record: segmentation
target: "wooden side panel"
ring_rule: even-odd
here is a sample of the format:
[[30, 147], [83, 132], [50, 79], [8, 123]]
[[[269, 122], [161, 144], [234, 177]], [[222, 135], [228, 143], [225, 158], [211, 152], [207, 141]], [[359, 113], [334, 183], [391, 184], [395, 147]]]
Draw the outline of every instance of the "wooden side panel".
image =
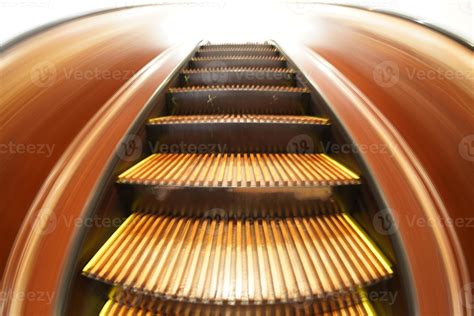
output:
[[13, 242], [28, 209], [43, 183], [69, 144], [91, 118], [119, 88], [147, 63], [170, 46], [170, 42], [164, 39], [156, 40], [156, 30], [146, 27], [156, 16], [153, 12], [147, 13], [141, 10], [139, 20], [134, 9], [83, 18], [61, 25], [24, 41], [6, 51], [1, 59], [0, 112], [0, 180], [2, 187], [0, 191], [1, 213], [0, 230], [2, 234], [0, 241], [0, 274], [2, 274]]

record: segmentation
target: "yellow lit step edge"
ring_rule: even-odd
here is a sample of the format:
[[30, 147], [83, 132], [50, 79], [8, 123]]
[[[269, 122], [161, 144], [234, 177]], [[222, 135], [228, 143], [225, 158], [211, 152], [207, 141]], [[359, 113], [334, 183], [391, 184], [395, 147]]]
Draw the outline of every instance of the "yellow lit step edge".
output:
[[93, 266], [96, 265], [98, 260], [102, 257], [104, 253], [110, 246], [122, 233], [126, 228], [131, 221], [135, 218], [136, 214], [137, 213], [132, 213], [120, 226], [112, 235], [101, 247], [98, 251], [84, 268], [83, 271], [90, 271]]
[[[246, 310], [239, 310], [240, 306], [220, 306], [223, 310], [218, 314], [214, 313], [220, 308], [216, 305], [212, 306], [191, 307], [186, 303], [170, 303], [176, 306], [182, 305], [182, 307], [175, 310], [170, 309], [166, 309], [166, 312], [153, 312], [147, 311], [138, 307], [124, 305], [115, 301], [110, 298], [105, 304], [100, 312], [99, 316], [122, 315], [148, 316], [155, 315], [182, 315], [184, 311], [184, 315], [233, 315], [237, 316], [262, 315], [268, 315], [274, 307], [266, 307], [270, 310], [265, 311], [265, 305], [254, 306], [257, 310], [252, 311], [251, 308]], [[367, 316], [375, 316], [377, 315], [371, 303], [367, 300], [363, 300], [363, 301], [355, 305], [338, 310], [329, 311], [315, 314], [315, 311], [310, 308], [306, 309], [300, 309], [294, 310], [282, 307], [282, 310], [273, 310], [273, 312], [279, 312], [278, 315], [300, 315], [339, 316], [345, 316], [349, 315], [354, 316], [362, 315]]]
[[338, 166], [339, 168], [343, 170], [350, 175], [355, 179], [360, 179], [359, 175], [358, 175], [342, 164], [338, 162], [332, 158], [330, 157], [326, 154], [322, 154], [320, 155], [325, 157], [334, 164]]
[[148, 120], [148, 124], [152, 125], [167, 124], [200, 124], [204, 123], [208, 124], [213, 123], [255, 123], [266, 124], [264, 123], [305, 125], [309, 124], [314, 125], [330, 125], [329, 119], [315, 116], [289, 115], [270, 115], [262, 114], [264, 115], [244, 114], [218, 114], [216, 115], [174, 115], [155, 117]]
[[[335, 293], [347, 288], [355, 288], [360, 285], [371, 284], [389, 276], [392, 270], [381, 271], [375, 266], [369, 268], [367, 275], [361, 276], [365, 267], [369, 267], [371, 258], [356, 256], [357, 247], [378, 261], [378, 257], [347, 219], [339, 214], [311, 217], [298, 217], [282, 220], [234, 220], [230, 221], [189, 217], [178, 217], [136, 213], [134, 221], [129, 224], [129, 230], [123, 232], [125, 240], [116, 239], [114, 245], [107, 244], [103, 247], [108, 249], [94, 267], [84, 272], [88, 276], [112, 284], [119, 284], [127, 288], [132, 288], [143, 293], [153, 293], [158, 297], [172, 297], [186, 300], [245, 303], [249, 300], [255, 302], [289, 302], [321, 297], [327, 297], [328, 293]], [[229, 261], [246, 262], [257, 253], [262, 254], [254, 264], [238, 269], [235, 265], [230, 273], [225, 273], [219, 284], [245, 284], [241, 287], [233, 286], [224, 292], [222, 285], [216, 292], [208, 290], [201, 281], [223, 273], [225, 266], [218, 265], [210, 267], [207, 262], [200, 261], [202, 253], [200, 249], [204, 249], [212, 261], [220, 260], [220, 256], [225, 254]], [[266, 273], [264, 287], [278, 289], [278, 293], [272, 293], [255, 287], [246, 276], [259, 274], [259, 267], [266, 262], [279, 269]], [[114, 262], [118, 245], [122, 247], [120, 253], [126, 260]], [[202, 268], [199, 280], [195, 279], [193, 269], [198, 269]], [[181, 270], [180, 277], [176, 279], [170, 277], [175, 270]], [[336, 257], [341, 258], [333, 265], [323, 265]], [[351, 236], [358, 236], [355, 249], [350, 247], [354, 240]], [[226, 231], [236, 238], [225, 241]], [[338, 269], [346, 275], [342, 279], [334, 270]], [[146, 259], [149, 253], [154, 253], [153, 258]], [[350, 270], [355, 273], [361, 277], [351, 276]], [[338, 219], [343, 219], [345, 223], [337, 224]], [[384, 267], [382, 263], [378, 262], [377, 266]], [[264, 235], [267, 241], [261, 243]], [[349, 233], [344, 225], [351, 228]], [[125, 267], [132, 264], [131, 270]], [[242, 245], [246, 246], [244, 251]]]
[[351, 226], [359, 235], [364, 241], [368, 247], [372, 250], [373, 254], [377, 257], [386, 270], [390, 272], [390, 274], [394, 274], [393, 273], [392, 265], [388, 259], [382, 252], [377, 245], [376, 246], [372, 240], [371, 242], [371, 240], [367, 234], [357, 222], [351, 217], [346, 213], [343, 212], [342, 215], [347, 221]]
[[[152, 158], [156, 155], [151, 155], [137, 163], [133, 166], [128, 169], [118, 176], [119, 179], [126, 176], [130, 173], [132, 172], [144, 164], [146, 164], [149, 160], [154, 159]], [[155, 154], [158, 155], [160, 154]]]
[[99, 316], [104, 316], [109, 315], [110, 312], [113, 304], [117, 304], [116, 303], [109, 299], [105, 304], [101, 310], [99, 314]]
[[[158, 185], [190, 186], [195, 187], [282, 187], [325, 186], [359, 184], [359, 176], [327, 156], [323, 154], [314, 154], [246, 153], [242, 154], [238, 153], [200, 154], [154, 154], [148, 157], [145, 162], [140, 162], [138, 166], [121, 174], [118, 179], [119, 183]], [[177, 178], [176, 174], [183, 175]]]

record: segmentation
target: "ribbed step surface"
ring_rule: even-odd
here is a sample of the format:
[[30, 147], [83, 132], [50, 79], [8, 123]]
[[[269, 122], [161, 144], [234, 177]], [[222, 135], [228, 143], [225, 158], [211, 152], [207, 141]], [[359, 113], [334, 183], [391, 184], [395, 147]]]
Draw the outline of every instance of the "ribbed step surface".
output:
[[359, 286], [366, 286], [390, 277], [393, 272], [388, 262], [355, 224], [351, 218], [344, 214], [337, 214], [313, 217], [300, 217], [277, 219], [228, 219], [159, 216], [153, 214], [133, 213], [111, 237], [85, 267], [83, 271], [88, 276], [128, 289], [166, 299], [215, 304], [243, 304], [288, 303], [320, 299], [355, 290]]
[[192, 115], [164, 116], [150, 119], [148, 124], [201, 124], [224, 123], [256, 123], [260, 124], [269, 123], [300, 124], [325, 125], [329, 125], [329, 120], [324, 118], [308, 116], [297, 116], [275, 115], [263, 115], [241, 114], [229, 114], [225, 115]]
[[271, 44], [267, 42], [263, 43], [257, 42], [237, 43], [233, 42], [227, 42], [225, 43], [211, 43], [204, 45], [203, 45], [199, 48], [204, 50], [211, 49], [227, 49], [246, 48], [273, 48], [275, 47]]
[[217, 91], [224, 91], [233, 92], [248, 91], [255, 92], [253, 91], [276, 92], [284, 92], [303, 93], [307, 93], [310, 91], [308, 89], [299, 87], [275, 86], [267, 85], [241, 85], [237, 84], [235, 85], [212, 85], [208, 86], [204, 85], [202, 86], [182, 87], [170, 88], [168, 92], [173, 94], [180, 93], [190, 93], [198, 91], [212, 92]]
[[286, 61], [284, 57], [279, 56], [237, 55], [221, 55], [223, 56], [201, 57], [194, 57], [190, 60], [189, 67], [194, 68], [226, 67], [247, 66], [272, 67], [282, 67], [286, 66]]
[[254, 154], [250, 153], [240, 154], [155, 154], [150, 156], [120, 175], [118, 181], [120, 183], [155, 185], [221, 187], [259, 187], [341, 185], [358, 184], [360, 177], [325, 154]]
[[234, 47], [236, 48], [228, 47], [224, 48], [214, 47], [203, 47], [198, 50], [196, 56], [202, 57], [213, 56], [233, 56], [240, 55], [263, 56], [278, 56], [279, 54], [278, 50], [273, 47], [264, 47], [258, 46], [256, 47]]
[[186, 69], [182, 71], [181, 80], [182, 85], [187, 86], [212, 85], [235, 84], [250, 84], [284, 86], [296, 86], [296, 73], [292, 70], [284, 68], [254, 67], [216, 67], [214, 68], [206, 68]]
[[215, 68], [205, 68], [185, 69], [181, 72], [184, 74], [191, 74], [209, 72], [269, 72], [276, 73], [295, 74], [295, 71], [291, 69], [285, 68], [258, 67], [219, 67]]
[[169, 111], [171, 115], [208, 114], [270, 114], [293, 115], [301, 114], [305, 113], [309, 102], [309, 91], [305, 88], [297, 87], [262, 85], [221, 85], [182, 87], [173, 88], [169, 89], [169, 97], [168, 101]]
[[370, 316], [375, 315], [374, 309], [366, 299], [355, 295], [340, 302], [332, 301], [327, 303], [319, 302], [309, 303], [307, 302], [291, 304], [269, 305], [236, 305], [232, 306], [228, 305], [206, 305], [202, 304], [167, 301], [162, 300], [148, 296], [139, 295], [118, 289], [113, 296], [102, 308], [101, 315], [206, 315], [252, 316], [275, 315], [307, 315], [334, 316], [345, 315], [360, 316], [365, 315]]

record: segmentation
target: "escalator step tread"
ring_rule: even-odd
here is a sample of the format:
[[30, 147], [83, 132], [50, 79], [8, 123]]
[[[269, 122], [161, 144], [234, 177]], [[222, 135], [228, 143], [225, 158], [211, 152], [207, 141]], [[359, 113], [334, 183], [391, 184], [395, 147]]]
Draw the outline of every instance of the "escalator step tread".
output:
[[191, 58], [191, 61], [218, 61], [223, 60], [221, 61], [230, 60], [266, 60], [279, 61], [283, 61], [287, 60], [285, 58], [281, 56], [249, 55], [224, 55], [220, 56], [216, 55], [218, 56], [211, 56], [195, 57]]
[[329, 125], [330, 125], [329, 120], [325, 118], [310, 116], [286, 115], [265, 115], [243, 114], [223, 114], [221, 115], [177, 115], [157, 117], [149, 120], [148, 123], [153, 125], [160, 124], [188, 124], [201, 123], [205, 124], [210, 123], [275, 123], [298, 124]]
[[212, 43], [213, 42], [202, 45], [201, 44], [201, 48], [205, 48], [224, 47], [274, 47], [273, 45], [268, 42], [218, 42]]
[[284, 73], [292, 74], [297, 73], [292, 69], [277, 67], [252, 67], [239, 66], [235, 67], [226, 67], [204, 68], [197, 68], [193, 69], [193, 68], [185, 69], [181, 72], [184, 74], [187, 74], [217, 72], [261, 72]]
[[198, 154], [194, 153], [188, 154], [175, 154], [153, 154], [121, 174], [118, 179], [118, 183], [141, 184], [150, 185], [206, 187], [294, 187], [332, 185], [342, 185], [359, 184], [359, 176], [333, 159], [324, 154], [258, 154], [250, 153]]
[[131, 290], [139, 294], [180, 301], [210, 304], [256, 304], [293, 303], [311, 300], [322, 300], [354, 292], [357, 288], [370, 285], [390, 277], [393, 273], [389, 263], [348, 215], [344, 213], [307, 217], [292, 217], [276, 219], [266, 218], [255, 219], [251, 218], [233, 219], [202, 217], [182, 217], [158, 215], [151, 213], [133, 213], [111, 237], [84, 268], [83, 273], [90, 277]]
[[122, 312], [128, 312], [134, 315], [178, 315], [233, 315], [237, 316], [266, 315], [362, 315], [375, 315], [374, 310], [367, 298], [367, 294], [363, 291], [353, 292], [345, 296], [341, 295], [324, 301], [320, 300], [306, 301], [289, 304], [247, 305], [216, 305], [174, 301], [172, 300], [165, 300], [147, 295], [143, 295], [118, 287], [114, 287], [109, 295], [110, 299], [102, 309], [103, 315], [113, 315]]
[[275, 53], [279, 51], [274, 47], [270, 46], [259, 46], [251, 47], [253, 46], [245, 47], [239, 47], [241, 46], [233, 47], [223, 47], [207, 46], [203, 46], [197, 51], [198, 53], [203, 52], [264, 52]]
[[325, 316], [371, 316], [375, 315], [374, 309], [368, 301], [363, 302], [348, 306], [342, 309], [324, 312], [320, 311], [318, 306], [310, 305], [306, 305], [302, 307], [297, 305], [284, 308], [274, 307], [249, 308], [237, 307], [229, 307], [225, 309], [200, 305], [181, 306], [179, 305], [168, 304], [156, 307], [156, 310], [144, 309], [119, 303], [109, 299], [100, 312], [100, 316], [117, 315], [154, 316], [184, 315], [182, 316], [199, 315], [218, 315], [241, 316], [285, 315], [299, 315], [304, 316], [308, 315]]
[[236, 84], [234, 85], [205, 85], [201, 86], [179, 87], [175, 87], [168, 90], [171, 93], [182, 93], [200, 91], [256, 91], [279, 92], [305, 93], [307, 93], [310, 91], [306, 88], [302, 87], [277, 86], [269, 85], [242, 85]]

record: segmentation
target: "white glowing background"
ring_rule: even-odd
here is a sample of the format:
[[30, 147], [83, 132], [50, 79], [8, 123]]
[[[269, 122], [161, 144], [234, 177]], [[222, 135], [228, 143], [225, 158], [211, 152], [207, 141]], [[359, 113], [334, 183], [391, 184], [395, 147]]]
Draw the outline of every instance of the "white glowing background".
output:
[[[207, 28], [212, 29], [217, 38], [212, 40], [225, 40], [229, 38], [229, 33], [233, 34], [233, 39], [245, 41], [253, 40], [258, 41], [268, 39], [268, 19], [278, 19], [285, 20], [285, 16], [269, 16], [268, 11], [275, 6], [283, 10], [277, 10], [282, 14], [297, 17], [311, 12], [315, 8], [311, 4], [288, 1], [254, 1], [244, 0], [236, 1], [228, 0], [216, 2], [204, 0], [199, 2], [181, 1], [179, 2], [187, 2], [187, 11], [197, 10], [205, 8], [206, 12], [201, 21]], [[0, 28], [0, 43], [31, 29], [56, 20], [84, 13], [101, 9], [151, 3], [157, 4], [164, 1], [122, 0], [0, 0], [0, 20], [2, 24]], [[439, 26], [467, 39], [473, 43], [474, 39], [473, 0], [370, 0], [366, 1], [358, 0], [336, 1], [318, 1], [325, 3], [343, 3], [372, 8], [383, 9], [409, 15], [416, 18]], [[226, 25], [226, 32], [218, 35], [216, 33], [220, 25]], [[176, 32], [186, 32], [183, 22], [183, 28], [176, 29]], [[272, 28], [271, 32], [278, 32], [278, 29]], [[175, 21], [170, 21], [170, 24], [176, 25]], [[284, 28], [284, 22], [279, 27]], [[264, 38], [262, 34], [267, 34]]]

